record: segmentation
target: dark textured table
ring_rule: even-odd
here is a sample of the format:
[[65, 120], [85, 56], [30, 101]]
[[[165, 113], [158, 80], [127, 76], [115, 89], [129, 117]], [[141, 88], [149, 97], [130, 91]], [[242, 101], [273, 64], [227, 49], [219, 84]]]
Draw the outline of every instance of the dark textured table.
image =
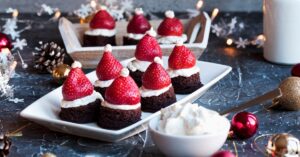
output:
[[[145, 132], [139, 134], [117, 143], [109, 143], [97, 141], [75, 136], [51, 131], [44, 127], [31, 122], [19, 116], [20, 111], [39, 98], [58, 87], [53, 81], [50, 74], [38, 74], [32, 67], [32, 57], [31, 53], [39, 41], [54, 41], [63, 45], [60, 35], [57, 28], [57, 23], [45, 23], [46, 18], [30, 15], [22, 16], [22, 13], [19, 19], [30, 19], [35, 21], [32, 25], [32, 29], [22, 33], [21, 36], [27, 39], [28, 45], [21, 53], [25, 60], [29, 64], [29, 68], [24, 70], [19, 65], [16, 71], [19, 77], [11, 79], [10, 84], [15, 86], [15, 97], [20, 98], [24, 98], [24, 103], [15, 104], [3, 98], [0, 99], [1, 103], [0, 113], [0, 127], [4, 132], [9, 133], [19, 131], [23, 134], [11, 137], [12, 141], [12, 146], [10, 155], [14, 157], [24, 157], [39, 156], [46, 152], [50, 152], [60, 156], [76, 157], [81, 156], [164, 156], [154, 145]], [[226, 47], [224, 40], [218, 38], [211, 34], [207, 50], [200, 59], [200, 60], [229, 65], [233, 68], [232, 72], [224, 78], [204, 94], [197, 102], [208, 108], [220, 111], [239, 104], [273, 89], [277, 87], [279, 82], [290, 75], [290, 66], [285, 66], [268, 63], [264, 60], [262, 54], [262, 49], [258, 49], [254, 47], [249, 47], [245, 49], [237, 49], [233, 47]], [[222, 149], [229, 149], [234, 152], [236, 147], [239, 156], [247, 157], [263, 156], [254, 145], [254, 139], [260, 135], [285, 132], [291, 133], [300, 138], [300, 112], [271, 111], [266, 109], [261, 105], [247, 110], [256, 114], [259, 119], [259, 130], [255, 136], [246, 140], [228, 140]], [[245, 30], [242, 35], [249, 38], [262, 33], [262, 13], [232, 13], [230, 14], [222, 14], [215, 20], [226, 19], [237, 16], [238, 20], [245, 23]], [[267, 102], [263, 104], [269, 104], [272, 102]]]

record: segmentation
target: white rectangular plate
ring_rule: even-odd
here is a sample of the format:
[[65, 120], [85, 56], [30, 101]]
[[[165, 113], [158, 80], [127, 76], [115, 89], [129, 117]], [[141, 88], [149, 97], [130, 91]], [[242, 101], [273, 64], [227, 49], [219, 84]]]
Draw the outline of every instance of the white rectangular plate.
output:
[[[59, 118], [58, 114], [60, 111], [60, 105], [62, 98], [61, 86], [36, 101], [30, 105], [21, 112], [21, 116], [46, 127], [52, 130], [90, 138], [104, 141], [115, 142], [131, 136], [136, 134], [146, 129], [147, 127], [146, 125], [149, 120], [160, 114], [160, 112], [152, 113], [142, 112], [141, 120], [125, 128], [118, 130], [111, 130], [105, 129], [98, 127], [96, 123], [80, 124], [64, 121]], [[177, 101], [173, 105], [177, 103], [184, 104], [182, 103], [192, 102], [199, 98], [207, 90], [230, 72], [232, 68], [228, 66], [209, 62], [197, 61], [197, 66], [200, 67], [201, 75], [201, 82], [205, 85], [193, 93], [186, 95], [176, 95]], [[87, 75], [91, 82], [93, 82], [97, 79], [95, 71], [88, 74]], [[132, 59], [127, 59], [129, 60], [122, 61], [122, 64], [125, 65]], [[163, 57], [164, 63], [167, 63], [168, 57]]]

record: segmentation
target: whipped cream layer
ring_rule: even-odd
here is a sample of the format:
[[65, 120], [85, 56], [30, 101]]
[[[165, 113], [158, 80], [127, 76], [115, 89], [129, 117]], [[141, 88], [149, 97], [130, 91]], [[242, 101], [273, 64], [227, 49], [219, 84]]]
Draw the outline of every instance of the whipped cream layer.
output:
[[136, 71], [138, 70], [142, 72], [145, 72], [148, 67], [151, 63], [152, 62], [145, 61], [141, 61], [137, 59], [132, 60], [134, 61], [129, 62], [127, 66], [130, 70], [131, 71], [135, 72]]
[[183, 42], [183, 43], [187, 41], [187, 36], [186, 34], [182, 34], [182, 36], [159, 36], [158, 40], [157, 38], [158, 43], [163, 44], [174, 44], [178, 42], [179, 41]]
[[141, 107], [141, 104], [139, 103], [133, 105], [125, 104], [120, 105], [118, 104], [112, 104], [106, 101], [102, 101], [101, 106], [113, 109], [122, 110], [133, 110], [137, 109]]
[[200, 72], [199, 66], [198, 68], [197, 65], [194, 66], [190, 68], [182, 69], [174, 70], [176, 69], [167, 69], [167, 71], [170, 77], [173, 78], [178, 76], [189, 77], [199, 72]]
[[96, 80], [94, 84], [95, 87], [98, 87], [105, 88], [110, 86], [114, 80], [115, 79], [110, 79], [112, 80], [106, 80], [104, 81], [100, 80]]
[[188, 136], [208, 134], [212, 133], [216, 133], [225, 128], [227, 125], [220, 122], [224, 122], [223, 117], [216, 112], [212, 110], [207, 109], [197, 105], [199, 104], [193, 104], [190, 103], [186, 104], [181, 104], [183, 105], [177, 104], [172, 106], [164, 109], [162, 109], [161, 120], [159, 121], [158, 130], [167, 134], [174, 135], [188, 135]]
[[92, 94], [82, 98], [77, 99], [72, 101], [62, 100], [61, 105], [62, 108], [70, 108], [82, 106], [86, 105], [93, 102], [97, 99], [103, 100], [103, 98], [100, 93], [99, 93], [95, 91], [94, 90]]
[[133, 33], [129, 33], [128, 32], [127, 37], [135, 40], [139, 40], [142, 39], [145, 34], [137, 34]]
[[107, 29], [91, 29], [85, 32], [86, 35], [95, 36], [100, 36], [98, 35], [109, 37], [114, 36], [116, 33], [116, 29], [111, 29], [113, 30]]
[[140, 93], [141, 93], [141, 97], [147, 97], [158, 96], [168, 91], [172, 86], [172, 84], [170, 84], [170, 85], [161, 89], [156, 90], [150, 89], [148, 89], [143, 86], [139, 89]]

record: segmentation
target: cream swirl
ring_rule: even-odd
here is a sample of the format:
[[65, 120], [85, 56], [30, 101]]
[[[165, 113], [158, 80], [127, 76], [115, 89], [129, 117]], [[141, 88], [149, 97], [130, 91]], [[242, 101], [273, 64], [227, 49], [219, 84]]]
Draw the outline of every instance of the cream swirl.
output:
[[95, 36], [100, 36], [98, 35], [109, 37], [114, 36], [116, 33], [116, 29], [111, 29], [113, 30], [107, 29], [91, 29], [85, 32], [86, 35]]
[[61, 105], [62, 108], [70, 108], [82, 106], [86, 105], [93, 102], [97, 99], [103, 100], [103, 98], [100, 93], [99, 93], [95, 91], [94, 90], [92, 94], [85, 97], [73, 100], [72, 101], [62, 100]]
[[100, 80], [96, 80], [94, 84], [95, 87], [98, 87], [105, 88], [110, 86], [114, 80], [115, 79], [112, 79], [108, 80], [104, 80], [106, 81]]
[[139, 103], [133, 105], [125, 104], [120, 105], [118, 104], [112, 104], [106, 101], [103, 101], [101, 104], [101, 106], [113, 109], [122, 110], [133, 110], [137, 109], [141, 107], [141, 104]]
[[190, 68], [182, 69], [167, 69], [167, 71], [170, 77], [173, 78], [178, 76], [189, 77], [192, 75], [197, 73], [200, 72], [199, 66], [198, 68], [197, 65], [194, 66]]
[[135, 40], [139, 40], [142, 39], [145, 34], [137, 34], [133, 33], [129, 33], [128, 32], [127, 37]]
[[172, 86], [172, 84], [170, 84], [170, 85], [161, 89], [156, 90], [150, 89], [148, 89], [143, 86], [139, 89], [140, 92], [142, 97], [146, 97], [157, 96], [162, 94], [169, 90]]
[[180, 35], [182, 36], [160, 36], [157, 41], [161, 44], [174, 44], [178, 42], [178, 41], [185, 42], [187, 41], [187, 35], [185, 34]]
[[136, 59], [128, 63], [127, 67], [132, 71], [134, 72], [138, 70], [142, 72], [145, 72], [148, 67], [151, 63], [152, 62], [137, 60], [139, 59]]

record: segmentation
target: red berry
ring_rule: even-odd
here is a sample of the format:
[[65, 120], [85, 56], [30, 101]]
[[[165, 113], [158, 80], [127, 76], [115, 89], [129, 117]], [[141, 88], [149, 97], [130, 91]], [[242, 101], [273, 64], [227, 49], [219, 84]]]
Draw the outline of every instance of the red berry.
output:
[[300, 63], [297, 64], [293, 66], [291, 71], [291, 75], [294, 76], [300, 77]]
[[229, 151], [220, 151], [212, 155], [212, 157], [236, 157], [234, 154]]
[[158, 28], [158, 34], [162, 36], [181, 36], [183, 33], [183, 25], [180, 20], [174, 17], [175, 16], [173, 11], [167, 11], [166, 14], [167, 17], [162, 21]]
[[162, 56], [162, 51], [159, 45], [154, 37], [149, 35], [150, 34], [146, 34], [139, 42], [137, 45], [135, 53], [135, 57], [139, 60], [153, 62], [154, 58], [157, 57], [157, 56], [161, 58]]
[[92, 94], [94, 89], [93, 85], [92, 84], [85, 75], [81, 69], [82, 68], [72, 68], [68, 75], [68, 76], [65, 81], [62, 88], [62, 92], [64, 100], [70, 101], [84, 97]]
[[256, 132], [258, 128], [258, 121], [257, 117], [253, 114], [248, 112], [240, 112], [233, 116], [231, 123], [231, 128], [233, 131], [234, 135], [235, 135], [240, 138], [244, 139], [252, 137]]
[[93, 18], [90, 23], [90, 28], [95, 29], [99, 28], [102, 29], [114, 29], [115, 27], [115, 22], [112, 16], [104, 9], [102, 9], [97, 12]]
[[151, 27], [151, 26], [147, 19], [142, 15], [144, 14], [138, 14], [138, 15], [136, 14], [129, 23], [127, 27], [127, 32], [130, 33], [141, 34], [145, 34], [147, 30], [148, 31]]
[[113, 104], [121, 105], [125, 104], [130, 105], [134, 105], [138, 103], [140, 103], [140, 99], [141, 99], [138, 87], [132, 78], [129, 76], [123, 77], [125, 76], [119, 76], [119, 77], [115, 79], [111, 85], [106, 89], [105, 96], [105, 100], [110, 103]]
[[171, 84], [171, 80], [168, 74], [165, 70], [161, 64], [154, 62], [153, 62], [147, 69], [143, 75], [142, 78], [142, 83], [144, 87], [148, 89], [152, 89], [156, 90], [157, 89], [161, 89], [170, 85]]
[[176, 45], [173, 50], [169, 58], [168, 62], [169, 68], [174, 69], [179, 69], [190, 68], [196, 65], [196, 59], [192, 51], [184, 46], [185, 45], [178, 46]]
[[96, 69], [96, 73], [99, 80], [107, 80], [114, 79], [119, 76], [121, 69], [122, 71], [122, 66], [118, 60], [113, 56], [111, 52], [104, 52], [102, 57]]

